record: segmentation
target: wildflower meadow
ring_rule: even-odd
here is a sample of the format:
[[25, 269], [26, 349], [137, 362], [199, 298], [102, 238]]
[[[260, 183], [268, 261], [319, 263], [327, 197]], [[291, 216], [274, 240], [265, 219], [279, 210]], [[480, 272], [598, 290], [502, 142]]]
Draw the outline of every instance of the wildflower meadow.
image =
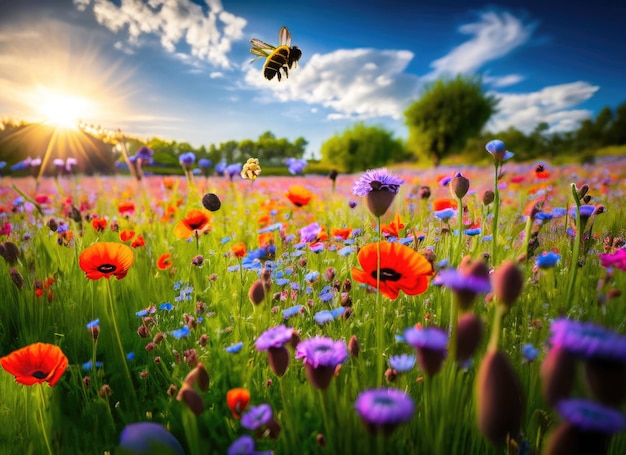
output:
[[303, 175], [304, 165], [287, 177], [266, 176], [258, 159], [225, 167], [220, 175], [196, 164], [193, 153], [181, 159], [184, 175], [87, 176], [71, 174], [40, 178], [3, 176], [0, 182], [0, 295], [0, 454], [395, 454], [626, 454], [626, 234], [624, 224], [626, 160], [598, 159], [595, 164], [554, 166], [546, 162], [518, 163], [500, 140], [483, 144], [491, 165], [416, 169], [397, 166], [353, 174]]

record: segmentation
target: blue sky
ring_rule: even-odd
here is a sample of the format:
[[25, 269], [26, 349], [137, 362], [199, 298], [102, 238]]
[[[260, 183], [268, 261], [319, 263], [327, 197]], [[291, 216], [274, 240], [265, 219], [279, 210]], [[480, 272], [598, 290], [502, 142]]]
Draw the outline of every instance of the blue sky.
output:
[[[499, 3], [454, 0], [435, 2], [304, 0], [300, 1], [138, 0], [26, 0], [0, 3], [0, 116], [43, 121], [61, 113], [146, 138], [156, 136], [198, 145], [253, 138], [267, 130], [291, 140], [303, 135], [309, 142], [308, 155], [316, 154], [324, 141], [360, 120], [392, 130], [397, 137], [408, 136], [402, 112], [419, 96], [425, 84], [438, 77], [460, 73], [482, 75], [487, 90], [501, 98], [499, 110], [488, 126], [493, 132], [514, 126], [528, 133], [539, 121], [549, 122], [552, 131], [574, 130], [580, 121], [597, 113], [604, 106], [614, 107], [626, 100], [626, 47], [626, 2], [610, 0], [557, 2], [529, 0], [516, 0]], [[291, 70], [289, 79], [266, 81], [262, 75], [262, 61], [250, 65], [249, 40], [254, 37], [277, 45], [279, 28], [284, 25], [290, 29], [293, 44], [304, 52], [297, 69]]]

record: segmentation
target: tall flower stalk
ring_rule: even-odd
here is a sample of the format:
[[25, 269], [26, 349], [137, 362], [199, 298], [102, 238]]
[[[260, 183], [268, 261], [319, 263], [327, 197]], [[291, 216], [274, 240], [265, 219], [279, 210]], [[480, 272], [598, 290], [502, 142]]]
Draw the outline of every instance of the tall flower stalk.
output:
[[497, 265], [497, 252], [498, 222], [500, 203], [500, 198], [498, 184], [500, 171], [505, 161], [515, 155], [513, 153], [505, 149], [504, 143], [500, 140], [495, 139], [486, 144], [486, 149], [494, 158], [494, 168], [495, 172], [494, 177], [494, 207], [492, 225], [492, 245], [491, 262], [492, 266]]
[[582, 232], [582, 224], [580, 208], [581, 204], [579, 193], [576, 186], [573, 182], [571, 185], [571, 190], [576, 206], [575, 210], [576, 216], [575, 224], [576, 226], [576, 233], [573, 248], [572, 258], [570, 266], [567, 293], [567, 302], [571, 302], [574, 285], [575, 284], [578, 266], [578, 259], [580, 251], [580, 247]]

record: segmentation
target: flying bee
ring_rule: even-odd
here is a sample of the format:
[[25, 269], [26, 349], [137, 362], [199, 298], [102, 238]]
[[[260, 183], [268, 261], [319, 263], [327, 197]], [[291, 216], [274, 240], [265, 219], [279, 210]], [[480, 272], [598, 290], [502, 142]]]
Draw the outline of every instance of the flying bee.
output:
[[279, 39], [280, 45], [276, 47], [255, 38], [250, 40], [252, 47], [249, 52], [258, 57], [251, 61], [253, 62], [261, 58], [266, 58], [263, 69], [263, 73], [266, 79], [271, 80], [276, 76], [280, 82], [281, 78], [281, 68], [284, 72], [287, 79], [288, 77], [288, 70], [296, 67], [298, 61], [301, 57], [302, 53], [300, 49], [296, 46], [291, 46], [291, 38], [290, 33], [287, 28], [283, 26], [279, 33]]

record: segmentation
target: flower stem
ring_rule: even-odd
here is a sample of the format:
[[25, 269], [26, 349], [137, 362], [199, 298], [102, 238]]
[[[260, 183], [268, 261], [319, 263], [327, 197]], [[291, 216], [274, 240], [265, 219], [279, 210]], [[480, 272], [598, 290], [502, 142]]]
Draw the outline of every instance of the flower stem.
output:
[[572, 182], [571, 189], [576, 205], [576, 218], [575, 222], [576, 226], [576, 233], [574, 242], [572, 258], [570, 266], [567, 293], [567, 298], [566, 302], [571, 302], [578, 266], [578, 258], [580, 250], [580, 246], [582, 233], [582, 224], [580, 210], [580, 201], [577, 190], [576, 185]]
[[487, 350], [490, 352], [494, 352], [498, 350], [498, 346], [501, 330], [502, 325], [502, 321], [508, 309], [505, 305], [501, 304], [497, 304], [495, 310], [493, 325], [491, 334]]
[[380, 251], [381, 245], [381, 222], [380, 217], [377, 217], [377, 262], [376, 293], [376, 342], [377, 364], [377, 376], [376, 381], [377, 387], [381, 387], [383, 382], [383, 358], [382, 353], [384, 332], [383, 334], [383, 308], [381, 307], [380, 288], [381, 253]]
[[463, 229], [463, 204], [461, 198], [457, 198], [458, 208], [457, 218], [458, 230], [459, 230], [458, 234], [456, 252], [455, 264], [458, 265], [462, 255]]
[[43, 384], [39, 384], [38, 388], [39, 392], [40, 401], [39, 410], [39, 416], [41, 428], [47, 450], [48, 454], [51, 455], [53, 454], [49, 440], [45, 423], [44, 414], [44, 408], [46, 407], [46, 403], [45, 396], [43, 390]]
[[498, 217], [499, 213], [500, 199], [498, 186], [499, 164], [497, 160], [495, 163], [494, 190], [494, 209], [492, 223], [492, 245], [491, 264], [494, 268], [497, 264], [497, 246], [498, 224]]

